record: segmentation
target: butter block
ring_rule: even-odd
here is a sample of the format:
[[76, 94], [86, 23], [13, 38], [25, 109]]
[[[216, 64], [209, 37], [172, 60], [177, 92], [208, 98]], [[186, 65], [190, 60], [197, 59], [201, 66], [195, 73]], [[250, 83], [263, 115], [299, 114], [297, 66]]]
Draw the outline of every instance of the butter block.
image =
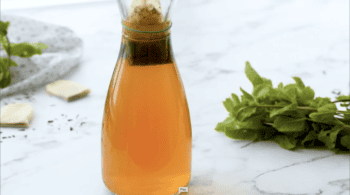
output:
[[46, 86], [46, 90], [49, 94], [60, 97], [64, 98], [67, 102], [72, 101], [84, 97], [91, 92], [91, 89], [79, 84], [72, 81], [64, 80], [59, 80], [52, 83], [51, 83]]
[[34, 109], [33, 108], [30, 104], [26, 103], [13, 103], [6, 106], [1, 109], [1, 116], [0, 123], [2, 127], [25, 127], [29, 126], [29, 122], [31, 121], [33, 117], [33, 113]]

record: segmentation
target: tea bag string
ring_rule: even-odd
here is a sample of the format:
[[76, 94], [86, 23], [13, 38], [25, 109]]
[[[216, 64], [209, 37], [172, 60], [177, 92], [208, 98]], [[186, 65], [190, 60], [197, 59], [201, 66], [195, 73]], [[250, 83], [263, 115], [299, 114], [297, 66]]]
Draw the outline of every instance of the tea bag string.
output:
[[164, 32], [170, 29], [172, 25], [172, 22], [170, 22], [169, 26], [166, 28], [160, 31], [141, 31], [133, 29], [132, 29], [128, 27], [122, 22], [123, 27], [128, 30], [140, 33], [159, 33]]

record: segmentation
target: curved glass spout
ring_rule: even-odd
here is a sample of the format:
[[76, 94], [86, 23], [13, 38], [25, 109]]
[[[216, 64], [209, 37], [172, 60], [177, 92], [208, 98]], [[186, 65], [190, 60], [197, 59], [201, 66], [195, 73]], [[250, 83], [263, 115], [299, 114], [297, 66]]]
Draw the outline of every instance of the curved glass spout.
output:
[[148, 7], [149, 10], [153, 12], [159, 12], [161, 15], [162, 22], [170, 21], [171, 19], [171, 11], [173, 8], [176, 1], [177, 0], [117, 0], [120, 11], [121, 16], [123, 21], [130, 20], [133, 15], [138, 12], [140, 8], [144, 7]]

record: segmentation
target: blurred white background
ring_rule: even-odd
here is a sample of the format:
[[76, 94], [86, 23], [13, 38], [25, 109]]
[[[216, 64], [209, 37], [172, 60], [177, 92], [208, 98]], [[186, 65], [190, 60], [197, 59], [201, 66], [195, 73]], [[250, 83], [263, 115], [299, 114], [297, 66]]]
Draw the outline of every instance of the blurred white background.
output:
[[1, 10], [5, 10], [22, 9], [38, 7], [52, 6], [59, 5], [77, 4], [80, 3], [99, 2], [106, 2], [115, 1], [113, 0], [1, 0]]

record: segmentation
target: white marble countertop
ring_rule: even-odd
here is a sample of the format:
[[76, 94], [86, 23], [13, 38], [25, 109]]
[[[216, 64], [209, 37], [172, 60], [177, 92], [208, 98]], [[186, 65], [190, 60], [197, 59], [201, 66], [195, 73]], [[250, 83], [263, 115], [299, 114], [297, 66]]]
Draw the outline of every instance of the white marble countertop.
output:
[[[191, 113], [193, 142], [192, 175], [189, 194], [288, 195], [349, 195], [350, 174], [349, 170], [350, 160], [349, 155], [335, 154], [329, 151], [302, 150], [290, 151], [283, 149], [274, 143], [233, 140], [213, 130], [217, 123], [222, 121], [228, 114], [221, 103], [232, 93], [240, 95], [239, 86], [251, 93], [252, 86], [244, 73], [244, 63], [248, 60], [260, 75], [272, 80], [275, 87], [280, 81], [285, 84], [294, 82], [292, 76], [300, 76], [305, 84], [315, 90], [316, 96], [336, 98], [332, 90], [337, 90], [344, 94], [349, 94], [349, 1], [313, 0], [291, 0], [279, 1], [275, 0], [219, 1], [210, 0], [206, 1], [193, 0], [189, 1], [178, 1], [173, 13], [172, 41], [174, 53], [186, 92]], [[2, 99], [0, 105], [17, 102], [30, 102], [34, 109], [35, 118], [27, 129], [1, 128], [1, 194], [6, 195], [59, 195], [110, 195], [102, 180], [101, 169], [101, 136], [102, 115], [108, 87], [119, 51], [121, 38], [121, 20], [116, 2], [97, 3], [17, 10], [4, 10], [4, 13], [22, 16], [69, 27], [84, 39], [84, 55], [83, 62], [79, 67], [64, 78], [81, 84], [93, 89], [90, 95], [78, 101], [68, 103], [63, 100], [45, 94], [45, 87], [40, 87], [21, 94]]]

